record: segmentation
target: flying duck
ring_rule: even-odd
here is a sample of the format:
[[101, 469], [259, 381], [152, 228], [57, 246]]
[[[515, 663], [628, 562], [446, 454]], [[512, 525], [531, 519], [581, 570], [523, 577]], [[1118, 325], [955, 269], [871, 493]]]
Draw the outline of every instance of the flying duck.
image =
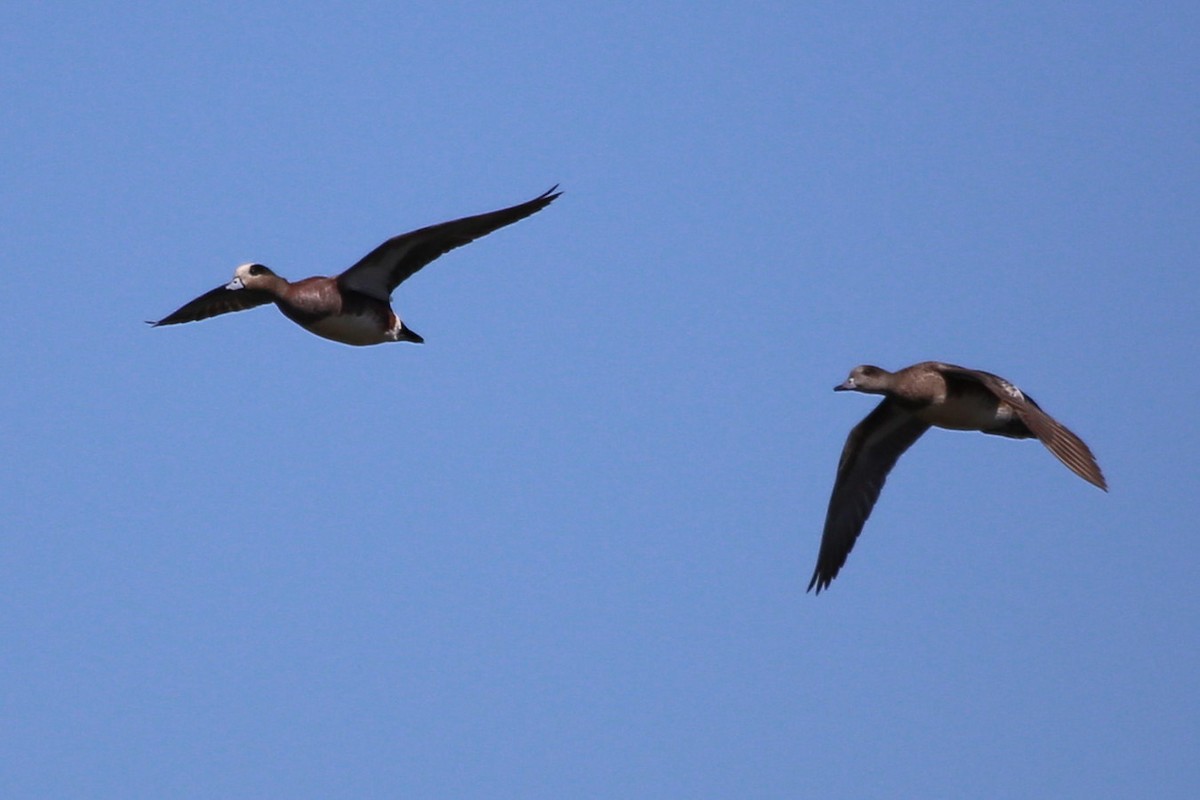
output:
[[148, 323], [155, 327], [196, 321], [226, 313], [244, 310], [273, 302], [286, 317], [314, 334], [344, 344], [360, 346], [403, 341], [421, 343], [423, 338], [406, 326], [391, 307], [391, 295], [397, 286], [423, 267], [449, 251], [540, 211], [560, 195], [556, 186], [532, 200], [503, 209], [434, 225], [390, 238], [336, 277], [311, 277], [291, 283], [262, 264], [251, 263], [238, 266], [231, 281], [200, 296], [160, 320]]
[[1071, 471], [1106, 492], [1107, 484], [1095, 457], [1080, 438], [1043, 411], [1037, 403], [1009, 381], [991, 373], [938, 362], [922, 362], [894, 372], [870, 365], [858, 365], [835, 391], [856, 391], [885, 397], [849, 434], [840, 459], [826, 517], [817, 563], [807, 590], [827, 588], [843, 566], [878, 497], [887, 476], [899, 457], [931, 426], [955, 430], [975, 431], [1017, 439], [1036, 438]]

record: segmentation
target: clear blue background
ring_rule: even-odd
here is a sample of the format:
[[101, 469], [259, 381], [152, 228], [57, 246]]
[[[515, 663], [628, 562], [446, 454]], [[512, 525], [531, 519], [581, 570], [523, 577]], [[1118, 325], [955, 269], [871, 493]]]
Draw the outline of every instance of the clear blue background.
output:
[[[1194, 3], [658, 4], [213, 4], [8, 4], [0, 31], [3, 299], [0, 496], [0, 793], [4, 798], [1196, 797], [1200, 789], [1200, 545], [1197, 540], [1200, 151], [1200, 11]], [[1093, 446], [1113, 487], [1107, 496], [1074, 476], [1035, 443], [933, 431], [901, 461], [843, 574], [820, 598], [804, 594], [843, 437], [875, 401], [829, 391], [858, 362], [894, 368], [927, 358], [954, 361], [1008, 376]], [[293, 278], [338, 272], [391, 234], [531, 198], [558, 181], [567, 193], [546, 211], [446, 256], [399, 288], [396, 307], [428, 344], [348, 348], [306, 334], [269, 307], [175, 329], [144, 326], [256, 259]]]

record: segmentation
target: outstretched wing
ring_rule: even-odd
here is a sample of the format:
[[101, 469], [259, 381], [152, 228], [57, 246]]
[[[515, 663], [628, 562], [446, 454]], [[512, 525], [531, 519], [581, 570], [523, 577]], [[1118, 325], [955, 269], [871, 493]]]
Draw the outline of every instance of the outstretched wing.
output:
[[437, 224], [390, 238], [337, 277], [341, 289], [358, 292], [389, 303], [392, 291], [401, 283], [426, 265], [449, 251], [531, 215], [545, 207], [560, 195], [556, 186], [534, 199], [508, 208]]
[[196, 321], [223, 314], [250, 309], [273, 301], [272, 295], [266, 292], [247, 289], [231, 289], [221, 286], [194, 299], [164, 318], [148, 322], [155, 327]]
[[842, 568], [877, 500], [888, 474], [900, 456], [930, 427], [906, 411], [892, 399], [886, 398], [850, 432], [842, 452], [829, 504], [817, 562], [808, 590], [816, 589], [817, 594], [828, 586]]
[[1106, 481], [1094, 456], [1086, 444], [1075, 434], [1048, 414], [1031, 398], [1010, 382], [992, 373], [945, 365], [948, 369], [943, 370], [946, 374], [978, 382], [999, 399], [1011, 406], [1019, 418], [1049, 451], [1065, 465], [1083, 479], [1103, 490], [1108, 491]]

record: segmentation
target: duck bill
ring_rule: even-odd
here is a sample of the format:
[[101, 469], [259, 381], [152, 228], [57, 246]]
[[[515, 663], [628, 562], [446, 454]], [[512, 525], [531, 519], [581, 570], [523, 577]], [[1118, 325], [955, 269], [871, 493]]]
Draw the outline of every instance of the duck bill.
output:
[[244, 288], [244, 283], [240, 277], [236, 277], [228, 283], [225, 287], [228, 290], [239, 290]]
[[852, 379], [848, 379], [840, 384], [833, 387], [833, 391], [842, 391], [853, 390], [856, 388], [854, 383]]

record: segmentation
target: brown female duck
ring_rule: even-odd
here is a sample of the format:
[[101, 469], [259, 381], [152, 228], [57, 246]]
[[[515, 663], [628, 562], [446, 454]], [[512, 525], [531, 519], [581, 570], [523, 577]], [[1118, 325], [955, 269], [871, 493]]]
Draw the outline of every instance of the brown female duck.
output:
[[850, 432], [841, 455], [829, 504], [817, 563], [808, 590], [827, 588], [843, 566], [878, 497], [887, 476], [899, 457], [930, 427], [975, 431], [1018, 439], [1037, 438], [1066, 466], [1088, 482], [1107, 491], [1106, 481], [1091, 451], [1080, 438], [1043, 411], [1038, 404], [1009, 381], [990, 373], [938, 362], [924, 362], [893, 372], [865, 364], [854, 368], [845, 382], [833, 388], [837, 391], [853, 391], [883, 395], [885, 399]]

